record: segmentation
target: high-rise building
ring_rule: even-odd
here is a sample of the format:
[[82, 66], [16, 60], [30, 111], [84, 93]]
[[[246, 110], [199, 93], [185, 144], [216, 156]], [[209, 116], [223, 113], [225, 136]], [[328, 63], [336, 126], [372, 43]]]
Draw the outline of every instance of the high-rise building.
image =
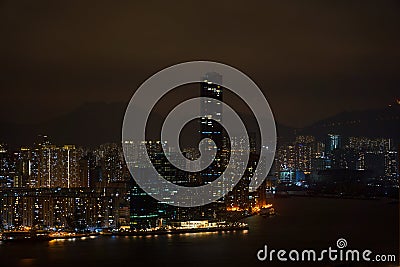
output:
[[56, 227], [74, 229], [85, 229], [88, 227], [116, 227], [118, 222], [118, 211], [121, 207], [127, 209], [125, 197], [126, 190], [119, 188], [37, 188], [20, 190], [20, 188], [7, 188], [5, 189], [0, 189], [0, 224], [6, 229], [14, 229], [20, 226]]
[[295, 151], [296, 155], [295, 156], [295, 164], [296, 170], [298, 170], [302, 171], [306, 173], [310, 173], [312, 168], [312, 160], [314, 152], [314, 148], [315, 138], [312, 136], [298, 136], [296, 137], [295, 146]]
[[276, 159], [277, 163], [277, 170], [278, 172], [285, 171], [294, 171], [296, 168], [295, 160], [296, 156], [296, 153], [295, 146], [290, 144], [286, 144], [279, 147], [277, 151]]
[[350, 137], [348, 144], [346, 149], [350, 149], [356, 152], [358, 156], [356, 170], [368, 170], [373, 171], [374, 175], [381, 178], [385, 177], [388, 178], [397, 178], [398, 168], [398, 161], [397, 157], [398, 151], [396, 151], [393, 140], [388, 138], [379, 138], [357, 137]]
[[[162, 157], [163, 153], [163, 149], [166, 149], [166, 143], [160, 141], [149, 140], [145, 141], [126, 141], [122, 144], [126, 152], [126, 165], [137, 178], [143, 178], [153, 174], [153, 166], [159, 171], [161, 175], [166, 175], [165, 179], [172, 180], [170, 170], [166, 171], [167, 166], [166, 163], [167, 161], [165, 157]], [[155, 227], [158, 220], [162, 214], [163, 207], [165, 204], [160, 203], [142, 190], [135, 180], [131, 179], [130, 192], [130, 225], [132, 229], [147, 229]], [[149, 163], [141, 160], [145, 155], [147, 153], [154, 166]]]
[[98, 160], [97, 161], [101, 171], [101, 176], [99, 180], [105, 184], [115, 182], [119, 182], [127, 180], [128, 173], [123, 156], [122, 149], [120, 145], [115, 144], [111, 143], [112, 144], [104, 144], [99, 147], [95, 152]]
[[396, 179], [398, 178], [399, 168], [398, 155], [398, 151], [387, 151], [385, 155], [385, 176], [388, 178]]
[[342, 143], [341, 136], [336, 134], [329, 134], [328, 137], [326, 148], [327, 148], [327, 152], [330, 153], [334, 150], [336, 149], [340, 149], [342, 145]]
[[344, 148], [342, 149], [337, 149], [332, 152], [332, 169], [345, 169], [356, 170], [358, 165], [357, 162], [359, 158], [359, 157], [355, 150], [354, 150], [350, 148]]
[[6, 144], [0, 144], [0, 187], [11, 187], [12, 185], [12, 178], [10, 174], [11, 171], [12, 173], [12, 167], [10, 155], [8, 152]]
[[14, 187], [34, 188], [38, 186], [38, 149], [22, 148], [17, 153], [17, 170], [16, 175], [14, 179]]
[[[213, 140], [217, 150], [217, 154], [215, 160], [208, 168], [201, 172], [201, 181], [203, 184], [211, 182], [219, 177], [223, 173], [224, 155], [223, 151], [224, 143], [223, 133], [222, 120], [222, 104], [213, 102], [205, 99], [201, 103], [201, 107], [200, 134], [200, 139], [208, 138]], [[211, 72], [205, 75], [201, 84], [200, 96], [214, 99], [222, 102], [223, 98], [223, 91], [221, 86], [222, 82], [222, 77], [219, 73]], [[206, 149], [212, 150], [214, 144], [210, 141]]]
[[58, 187], [64, 188], [79, 187], [83, 186], [79, 178], [79, 161], [81, 154], [79, 150], [73, 145], [66, 145], [62, 147], [58, 147], [54, 145], [47, 144], [39, 147], [38, 150], [38, 187], [45, 187], [49, 188]]

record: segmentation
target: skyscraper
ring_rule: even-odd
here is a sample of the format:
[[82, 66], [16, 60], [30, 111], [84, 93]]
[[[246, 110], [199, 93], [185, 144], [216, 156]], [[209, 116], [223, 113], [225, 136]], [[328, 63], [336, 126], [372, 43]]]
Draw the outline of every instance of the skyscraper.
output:
[[[155, 227], [158, 220], [162, 214], [164, 204], [157, 201], [141, 189], [134, 179], [131, 179], [130, 183], [130, 225], [132, 229], [147, 229]], [[122, 144], [127, 152], [126, 162], [128, 167], [136, 177], [143, 178], [152, 175], [153, 166], [147, 163], [143, 164], [139, 159], [145, 157], [145, 153], [148, 153], [149, 157], [153, 162], [154, 166], [158, 170], [164, 166], [166, 160], [161, 158], [163, 147], [166, 148], [166, 143], [159, 141], [154, 141], [149, 140], [145, 141], [126, 141]], [[143, 143], [146, 147], [140, 146], [139, 142]]]
[[38, 150], [36, 149], [25, 148], [21, 148], [17, 155], [17, 174], [14, 179], [14, 187], [28, 187], [33, 188], [38, 187]]
[[38, 149], [38, 186], [50, 188], [55, 187], [67, 188], [84, 186], [79, 179], [79, 159], [81, 155], [80, 151], [73, 145], [66, 145], [62, 147], [58, 147], [54, 145], [44, 145]]
[[329, 153], [336, 149], [340, 149], [341, 147], [341, 136], [336, 134], [329, 134], [328, 137], [328, 142], [326, 147], [328, 150], [327, 152]]
[[[222, 173], [223, 158], [222, 154], [224, 142], [223, 134], [222, 119], [222, 104], [213, 102], [206, 99], [201, 102], [201, 114], [200, 137], [201, 139], [208, 138], [213, 140], [217, 149], [217, 154], [214, 162], [205, 170], [201, 174], [201, 183], [209, 183], [218, 178]], [[222, 102], [223, 98], [223, 91], [221, 86], [222, 82], [222, 77], [219, 73], [211, 72], [210, 73], [206, 73], [201, 84], [200, 96], [215, 99]], [[206, 149], [211, 150], [213, 147], [211, 140]]]

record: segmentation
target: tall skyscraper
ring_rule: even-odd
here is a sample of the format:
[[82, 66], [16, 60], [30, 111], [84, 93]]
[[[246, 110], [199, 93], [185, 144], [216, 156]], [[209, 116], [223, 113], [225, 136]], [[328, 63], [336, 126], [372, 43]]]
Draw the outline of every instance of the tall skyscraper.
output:
[[[216, 179], [222, 174], [223, 160], [223, 151], [224, 141], [223, 134], [222, 119], [222, 104], [213, 102], [209, 100], [202, 100], [201, 106], [200, 137], [201, 139], [208, 138], [213, 140], [217, 149], [217, 154], [214, 163], [201, 173], [201, 181], [203, 184], [211, 182]], [[222, 102], [223, 98], [223, 88], [218, 84], [222, 84], [222, 77], [219, 73], [211, 72], [210, 73], [206, 73], [201, 84], [200, 96], [215, 99]], [[214, 146], [212, 142], [210, 141], [207, 149], [211, 150]]]

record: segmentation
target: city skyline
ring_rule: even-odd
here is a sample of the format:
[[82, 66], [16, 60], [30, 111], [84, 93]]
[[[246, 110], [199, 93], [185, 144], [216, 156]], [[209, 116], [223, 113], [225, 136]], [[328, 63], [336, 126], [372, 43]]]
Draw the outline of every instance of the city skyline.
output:
[[400, 4], [397, 0], [301, 1], [292, 0], [278, 1], [98, 1], [0, 0], [0, 236], [0, 266], [68, 267], [73, 266], [205, 266], [210, 267], [311, 265], [320, 266], [394, 266], [399, 264], [400, 128], [400, 15]]
[[[104, 144], [92, 149], [70, 145], [53, 145], [47, 136], [42, 136], [40, 141], [31, 146], [9, 151], [4, 145], [0, 145], [0, 191], [4, 194], [0, 199], [0, 215], [6, 228], [18, 226], [34, 226], [39, 221], [47, 227], [73, 225], [78, 223], [81, 227], [127, 227], [131, 221], [141, 227], [155, 227], [161, 218], [165, 224], [171, 221], [196, 219], [207, 220], [214, 218], [216, 210], [237, 211], [255, 211], [266, 203], [266, 194], [275, 194], [291, 190], [320, 194], [368, 197], [398, 197], [399, 161], [400, 163], [399, 146], [391, 139], [348, 136], [331, 134], [322, 139], [311, 136], [298, 136], [294, 139], [279, 144], [273, 166], [263, 186], [254, 195], [249, 192], [248, 183], [257, 164], [261, 164], [258, 158], [252, 158], [242, 179], [223, 201], [215, 204], [204, 211], [194, 209], [190, 212], [173, 208], [156, 201], [142, 191], [137, 185], [132, 187], [132, 179], [127, 169], [143, 151], [132, 151], [126, 164], [122, 152], [122, 145], [133, 146], [134, 142], [123, 144]], [[163, 149], [167, 153], [175, 153], [176, 149], [158, 141], [147, 141], [147, 147], [153, 162], [165, 179], [178, 184], [198, 184], [197, 177], [168, 167], [165, 157], [161, 157]], [[146, 166], [135, 167], [135, 172], [146, 176]], [[127, 208], [130, 212], [131, 219], [127, 218]], [[190, 154], [194, 152], [189, 149], [183, 151]], [[242, 141], [234, 139], [234, 143]], [[50, 210], [55, 215], [49, 215]]]

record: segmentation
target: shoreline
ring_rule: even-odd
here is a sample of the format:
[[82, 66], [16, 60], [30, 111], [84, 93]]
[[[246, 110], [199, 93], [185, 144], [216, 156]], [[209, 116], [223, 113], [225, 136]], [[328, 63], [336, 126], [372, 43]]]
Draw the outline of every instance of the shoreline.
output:
[[[221, 232], [242, 231], [249, 230], [249, 226], [244, 226], [218, 227], [202, 228], [178, 229], [170, 230], [164, 230], [144, 231], [134, 232], [96, 233], [78, 234], [67, 236], [44, 236], [39, 238], [35, 237], [27, 238], [14, 238], [6, 239], [2, 238], [0, 241], [8, 243], [33, 242], [40, 242], [56, 240], [81, 239], [81, 238], [94, 237], [103, 236], [101, 237], [124, 236], [147, 236], [170, 235], [175, 235], [191, 233], [204, 233]], [[7, 232], [8, 234], [12, 234], [14, 232]], [[19, 231], [14, 233], [20, 233]]]

